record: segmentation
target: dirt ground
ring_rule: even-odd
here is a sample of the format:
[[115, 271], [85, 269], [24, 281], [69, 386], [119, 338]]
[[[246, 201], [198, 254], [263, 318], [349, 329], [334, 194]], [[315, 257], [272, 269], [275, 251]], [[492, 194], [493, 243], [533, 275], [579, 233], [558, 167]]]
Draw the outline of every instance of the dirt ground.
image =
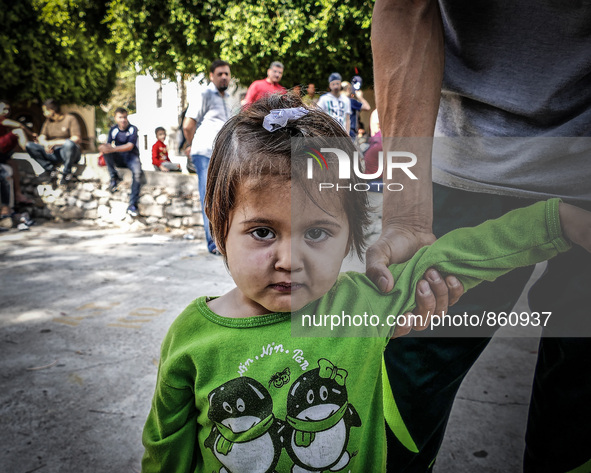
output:
[[[0, 235], [0, 417], [2, 444], [0, 451], [0, 471], [13, 473], [96, 472], [139, 472], [142, 452], [141, 433], [154, 388], [160, 343], [169, 325], [185, 306], [197, 296], [222, 294], [233, 286], [220, 258], [207, 253], [204, 243], [161, 235], [132, 234], [113, 229], [96, 229], [71, 225], [45, 223], [25, 232], [11, 231]], [[520, 472], [529, 392], [536, 357], [537, 339], [533, 338], [496, 337], [465, 381], [456, 401], [447, 436], [439, 457], [436, 473], [484, 472]]]

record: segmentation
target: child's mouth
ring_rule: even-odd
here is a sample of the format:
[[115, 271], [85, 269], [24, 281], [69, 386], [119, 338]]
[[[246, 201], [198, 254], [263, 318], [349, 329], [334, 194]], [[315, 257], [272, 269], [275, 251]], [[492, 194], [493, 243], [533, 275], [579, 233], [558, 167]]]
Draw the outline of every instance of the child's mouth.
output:
[[293, 292], [303, 287], [303, 284], [296, 283], [290, 282], [283, 282], [279, 283], [271, 284], [270, 287], [280, 292]]

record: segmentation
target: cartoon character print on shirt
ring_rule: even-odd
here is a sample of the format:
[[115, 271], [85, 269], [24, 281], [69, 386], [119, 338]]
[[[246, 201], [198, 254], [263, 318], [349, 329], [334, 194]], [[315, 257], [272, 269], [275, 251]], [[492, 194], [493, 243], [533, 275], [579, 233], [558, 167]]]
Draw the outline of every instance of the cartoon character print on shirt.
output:
[[293, 473], [314, 472], [326, 470], [337, 471], [347, 467], [351, 457], [347, 450], [348, 441], [351, 427], [359, 427], [362, 423], [357, 411], [348, 401], [347, 389], [345, 384], [348, 372], [335, 366], [328, 359], [319, 359], [318, 368], [302, 374], [291, 386], [287, 401], [287, 414], [286, 421], [291, 428], [286, 434], [284, 445], [286, 450], [294, 463], [292, 470]]
[[209, 404], [208, 418], [215, 424], [205, 443], [205, 447], [210, 449], [223, 466], [219, 473], [268, 473], [273, 472], [279, 460], [282, 448], [281, 431], [284, 427], [284, 423], [274, 417], [272, 399], [266, 388], [260, 382], [248, 377], [240, 377], [229, 381], [210, 392], [208, 396]]

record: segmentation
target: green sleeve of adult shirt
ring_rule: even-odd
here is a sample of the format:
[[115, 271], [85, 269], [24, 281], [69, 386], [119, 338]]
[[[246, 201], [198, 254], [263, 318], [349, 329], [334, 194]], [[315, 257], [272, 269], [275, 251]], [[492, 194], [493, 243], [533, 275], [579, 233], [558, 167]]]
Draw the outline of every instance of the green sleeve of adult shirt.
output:
[[434, 267], [444, 275], [454, 275], [460, 280], [466, 291], [483, 281], [492, 281], [515, 268], [529, 266], [549, 259], [569, 249], [572, 245], [563, 237], [559, 216], [559, 207], [560, 199], [552, 199], [545, 202], [539, 202], [530, 206], [512, 211], [497, 219], [487, 221], [475, 227], [457, 229], [443, 236], [433, 244], [419, 250], [411, 260], [404, 264], [389, 266], [395, 281], [393, 293], [400, 291], [405, 294], [404, 301], [398, 312], [400, 314], [410, 311], [416, 306], [415, 295], [416, 285], [427, 269]]

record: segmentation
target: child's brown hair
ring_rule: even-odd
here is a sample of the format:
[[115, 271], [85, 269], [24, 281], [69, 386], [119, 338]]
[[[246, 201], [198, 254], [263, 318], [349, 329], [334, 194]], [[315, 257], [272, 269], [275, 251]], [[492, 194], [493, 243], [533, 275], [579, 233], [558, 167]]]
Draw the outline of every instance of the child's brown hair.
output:
[[[254, 181], [254, 190], [263, 189], [269, 185], [270, 178], [299, 185], [317, 206], [319, 194], [311, 195], [311, 180], [305, 180], [307, 157], [304, 152], [305, 140], [297, 140], [295, 152], [290, 138], [342, 139], [350, 156], [356, 150], [344, 129], [332, 118], [318, 108], [304, 106], [299, 96], [290, 93], [283, 95], [269, 95], [244, 108], [223, 126], [216, 138], [208, 172], [205, 200], [205, 209], [217, 247], [222, 254], [226, 254], [225, 244], [229, 229], [230, 214], [237, 204], [239, 186]], [[365, 246], [365, 230], [369, 222], [369, 204], [366, 192], [340, 190], [338, 196], [349, 221], [349, 249], [353, 248], [361, 259]], [[263, 127], [263, 121], [271, 110], [304, 107], [309, 112], [300, 118], [288, 122], [286, 126], [271, 133]], [[336, 159], [327, 158], [332, 171], [322, 170], [325, 177], [336, 179], [334, 171], [338, 167]], [[348, 183], [355, 185], [360, 181], [352, 171]], [[298, 142], [302, 143], [301, 152], [297, 152]]]

